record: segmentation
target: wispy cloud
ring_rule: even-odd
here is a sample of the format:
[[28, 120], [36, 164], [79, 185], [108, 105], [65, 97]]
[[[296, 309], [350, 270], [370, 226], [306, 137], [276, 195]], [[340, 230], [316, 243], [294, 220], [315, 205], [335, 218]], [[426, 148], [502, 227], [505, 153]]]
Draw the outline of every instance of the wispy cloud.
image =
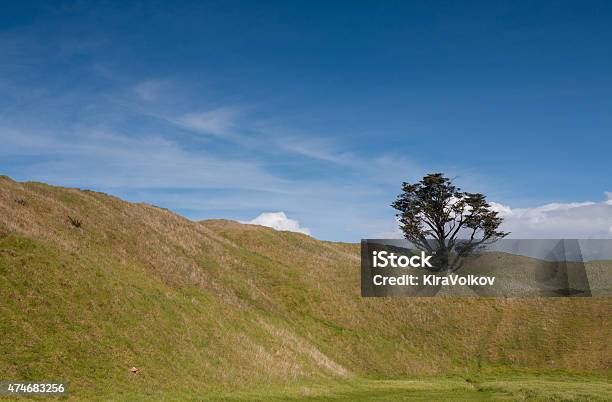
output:
[[193, 152], [182, 147], [176, 142], [160, 136], [132, 137], [116, 133], [100, 131], [85, 132], [81, 131], [78, 136], [62, 137], [47, 133], [34, 134], [0, 127], [0, 137], [3, 142], [0, 154], [5, 156], [24, 155], [38, 156], [38, 158], [20, 169], [20, 175], [38, 180], [81, 186], [141, 188], [236, 188], [274, 191], [284, 186], [283, 181], [268, 173], [254, 161], [223, 158], [203, 151]]
[[350, 164], [356, 162], [355, 156], [348, 152], [339, 152], [337, 147], [327, 139], [311, 136], [295, 137], [286, 137], [280, 138], [276, 141], [279, 147], [292, 153], [323, 161], [331, 162], [337, 164]]
[[193, 113], [188, 113], [181, 116], [175, 120], [177, 124], [183, 127], [200, 133], [213, 135], [221, 137], [232, 136], [236, 134], [237, 120], [239, 116], [239, 112], [236, 108], [226, 107], [222, 107], [216, 109]]
[[[79, 92], [64, 95], [60, 109], [55, 93], [31, 97], [42, 100], [31, 111], [21, 107], [18, 114], [11, 108], [11, 117], [24, 115], [22, 119], [0, 120], [0, 158], [18, 163], [2, 163], [3, 172], [23, 180], [38, 180], [61, 185], [87, 187], [187, 212], [191, 218], [216, 217], [247, 220], [258, 215], [252, 222], [288, 230], [307, 232], [325, 239], [350, 240], [399, 234], [390, 204], [396, 196], [402, 181], [413, 181], [432, 171], [444, 171], [452, 177], [459, 176], [461, 183], [470, 190], [488, 192], [479, 175], [447, 166], [433, 166], [415, 162], [410, 156], [391, 152], [381, 153], [357, 150], [342, 139], [311, 132], [299, 132], [290, 128], [280, 129], [272, 122], [264, 126], [240, 104], [210, 106], [210, 100], [181, 97], [181, 86], [164, 79], [132, 82], [103, 95]], [[516, 232], [530, 228], [532, 233], [554, 237], [571, 235], [602, 236], [609, 231], [612, 221], [608, 220], [611, 196], [604, 203], [551, 205], [524, 210], [507, 207], [509, 230]], [[35, 125], [28, 124], [34, 112], [38, 118]], [[12, 92], [23, 94], [21, 88], [10, 87]], [[299, 223], [289, 217], [300, 216]], [[541, 214], [545, 220], [536, 221]]]
[[168, 81], [162, 80], [148, 80], [139, 83], [135, 85], [132, 89], [135, 94], [140, 98], [146, 101], [154, 101], [159, 99], [162, 94], [164, 89], [169, 85]]

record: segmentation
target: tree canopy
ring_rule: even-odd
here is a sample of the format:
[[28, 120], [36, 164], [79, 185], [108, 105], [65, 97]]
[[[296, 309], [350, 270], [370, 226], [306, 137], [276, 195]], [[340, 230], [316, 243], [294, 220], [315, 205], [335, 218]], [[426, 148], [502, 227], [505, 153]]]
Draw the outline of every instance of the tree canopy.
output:
[[455, 271], [460, 268], [463, 258], [488, 244], [507, 236], [509, 233], [498, 230], [503, 220], [487, 201], [483, 194], [464, 192], [442, 173], [433, 173], [425, 176], [417, 183], [412, 184], [405, 181], [402, 185], [402, 191], [391, 206], [399, 211], [396, 215], [399, 219], [400, 226], [405, 238], [419, 248], [435, 255], [435, 271]]

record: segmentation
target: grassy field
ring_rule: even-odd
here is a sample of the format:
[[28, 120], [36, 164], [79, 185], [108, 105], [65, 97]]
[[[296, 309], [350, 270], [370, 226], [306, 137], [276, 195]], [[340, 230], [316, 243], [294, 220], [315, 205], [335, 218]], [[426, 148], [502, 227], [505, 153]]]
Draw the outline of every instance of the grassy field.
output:
[[568, 376], [545, 377], [533, 375], [508, 376], [504, 379], [471, 377], [463, 378], [426, 377], [407, 380], [364, 380], [337, 382], [296, 384], [283, 387], [269, 387], [240, 392], [213, 395], [209, 397], [230, 401], [252, 400], [256, 401], [279, 400], [294, 400], [323, 401], [327, 400], [348, 401], [386, 401], [390, 400], [407, 401], [489, 401], [493, 400], [506, 401], [528, 400], [533, 401], [602, 401], [609, 400], [612, 386], [606, 378], [580, 378]]
[[[101, 193], [60, 188], [37, 183], [19, 183], [0, 176], [0, 380], [69, 380], [71, 399], [93, 400], [202, 399], [250, 400], [255, 399], [366, 400], [411, 399], [611, 400], [610, 373], [612, 358], [611, 298], [575, 299], [363, 299], [359, 293], [359, 245], [322, 242], [308, 236], [228, 221], [192, 222], [163, 209], [143, 204], [132, 204]], [[138, 375], [128, 371], [133, 366], [140, 368]]]
[[303, 380], [290, 383], [261, 385], [232, 391], [193, 389], [185, 392], [133, 389], [115, 389], [103, 395], [84, 392], [79, 397], [67, 399], [134, 401], [156, 400], [181, 400], [242, 401], [434, 401], [609, 401], [612, 387], [608, 378], [595, 375], [585, 376], [512, 374], [502, 378], [490, 377], [419, 377], [401, 380], [382, 380], [362, 379], [340, 380]]

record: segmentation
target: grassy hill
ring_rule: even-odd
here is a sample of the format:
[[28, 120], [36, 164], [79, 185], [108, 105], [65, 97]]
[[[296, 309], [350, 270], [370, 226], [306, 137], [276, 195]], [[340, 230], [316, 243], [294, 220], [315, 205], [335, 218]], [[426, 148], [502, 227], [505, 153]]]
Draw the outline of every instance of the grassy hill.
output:
[[[454, 398], [555, 398], [604, 400], [612, 396], [611, 378], [612, 298], [572, 299], [363, 299], [359, 293], [359, 245], [324, 242], [305, 235], [221, 220], [194, 222], [152, 205], [129, 203], [102, 193], [54, 187], [39, 183], [18, 183], [0, 176], [0, 380], [69, 380], [71, 399], [194, 399], [349, 398]], [[128, 371], [132, 365], [140, 369], [138, 375]]]

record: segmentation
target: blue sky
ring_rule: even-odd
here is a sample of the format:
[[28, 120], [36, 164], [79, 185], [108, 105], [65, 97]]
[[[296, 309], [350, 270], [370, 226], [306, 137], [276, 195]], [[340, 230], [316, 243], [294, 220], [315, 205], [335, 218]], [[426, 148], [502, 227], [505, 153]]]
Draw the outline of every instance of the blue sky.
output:
[[192, 219], [223, 218], [248, 221], [265, 212], [282, 212], [318, 238], [351, 241], [397, 233], [390, 205], [404, 180], [415, 180], [430, 172], [444, 171], [466, 190], [483, 192], [507, 212], [513, 231], [532, 236], [612, 236], [612, 186], [610, 158], [612, 147], [612, 4], [608, 2], [339, 2], [78, 2], [15, 2], [1, 5], [0, 21], [0, 172], [13, 178], [103, 191], [134, 201], [144, 201], [169, 208]]

